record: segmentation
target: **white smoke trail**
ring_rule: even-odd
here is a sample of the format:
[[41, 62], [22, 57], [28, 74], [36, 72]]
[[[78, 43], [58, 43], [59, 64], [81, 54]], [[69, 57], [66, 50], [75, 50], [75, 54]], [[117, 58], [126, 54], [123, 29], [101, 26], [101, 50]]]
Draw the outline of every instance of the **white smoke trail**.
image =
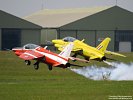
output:
[[84, 67], [80, 69], [70, 69], [73, 71], [76, 73], [77, 73], [86, 77], [87, 78], [95, 80], [101, 80], [105, 79], [114, 80], [133, 80], [133, 63], [128, 64], [122, 63], [118, 63], [112, 62], [111, 64], [115, 67], [113, 68], [107, 68], [103, 67], [93, 66]]
[[110, 79], [113, 80], [133, 80], [133, 63], [128, 64], [120, 63], [121, 64], [117, 64], [116, 68], [111, 71]]

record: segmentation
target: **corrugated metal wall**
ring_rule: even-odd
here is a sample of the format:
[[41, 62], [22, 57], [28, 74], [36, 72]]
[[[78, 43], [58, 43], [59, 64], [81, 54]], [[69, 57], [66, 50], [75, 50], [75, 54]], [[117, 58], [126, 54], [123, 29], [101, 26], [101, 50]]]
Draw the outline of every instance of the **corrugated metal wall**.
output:
[[60, 30], [59, 32], [59, 36], [57, 37], [62, 38], [70, 36], [76, 38], [76, 31], [74, 30]]
[[55, 48], [52, 43], [53, 38], [54, 39], [57, 39], [57, 29], [42, 29], [41, 32], [40, 45], [43, 46], [48, 46], [48, 48], [46, 49], [55, 50]]
[[95, 46], [96, 45], [95, 38], [96, 37], [95, 34], [96, 36], [95, 31], [77, 31], [77, 39], [81, 40], [85, 39], [85, 41], [84, 42], [92, 46]]
[[29, 29], [29, 30], [27, 29], [23, 29], [21, 33], [21, 45], [24, 45], [28, 43], [40, 44], [40, 37], [41, 39], [40, 35], [41, 37], [41, 32], [40, 31], [42, 30], [38, 30], [36, 29], [37, 30], [33, 29]]
[[1, 43], [2, 45], [1, 40], [1, 33], [2, 35], [1, 31], [2, 32], [0, 28], [0, 51], [1, 49]]
[[57, 30], [55, 29], [42, 29], [41, 31], [41, 35], [40, 44], [43, 45], [51, 45], [51, 42], [52, 40], [57, 38]]

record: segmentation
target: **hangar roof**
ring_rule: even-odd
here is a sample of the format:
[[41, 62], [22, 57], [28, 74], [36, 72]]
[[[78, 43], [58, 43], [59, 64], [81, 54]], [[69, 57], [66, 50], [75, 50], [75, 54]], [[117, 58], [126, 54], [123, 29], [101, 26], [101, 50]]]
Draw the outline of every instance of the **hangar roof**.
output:
[[107, 6], [104, 6], [106, 7], [98, 7], [86, 8], [82, 8], [66, 9], [45, 9], [40, 11], [28, 16], [24, 17], [24, 19], [36, 24], [43, 27], [44, 28], [57, 28], [67, 24], [78, 20], [83, 18], [94, 14], [107, 9], [111, 7]]
[[80, 30], [78, 29], [83, 30], [133, 30], [133, 12], [131, 12], [118, 6], [114, 6], [110, 8], [103, 11], [101, 11], [92, 15], [84, 17], [84, 18], [78, 20], [67, 24], [60, 27], [60, 30]]
[[28, 21], [21, 18], [15, 16], [11, 14], [5, 12], [1, 10], [0, 11], [0, 28], [37, 28], [38, 29], [39, 28], [40, 30], [41, 26], [39, 26], [30, 22], [28, 22]]

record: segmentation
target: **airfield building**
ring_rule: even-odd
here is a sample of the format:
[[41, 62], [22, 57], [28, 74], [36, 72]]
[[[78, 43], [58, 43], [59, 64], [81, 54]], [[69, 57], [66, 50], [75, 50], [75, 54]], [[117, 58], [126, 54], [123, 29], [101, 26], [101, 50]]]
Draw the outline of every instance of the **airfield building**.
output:
[[100, 7], [86, 8], [66, 9], [50, 10], [46, 9], [25, 17], [22, 19], [4, 12], [0, 10], [0, 39], [1, 39], [0, 43], [0, 47], [2, 50], [5, 49], [9, 49], [12, 47], [17, 46], [21, 46], [27, 43], [33, 43], [43, 45], [51, 45], [51, 40], [54, 39], [59, 38], [57, 39], [63, 38], [67, 36], [71, 36], [76, 38], [80, 40], [85, 39], [85, 42], [92, 46], [96, 46], [106, 37], [110, 37], [111, 41], [109, 45], [108, 50], [114, 51], [129, 52], [133, 51], [133, 19], [133, 13], [129, 11], [117, 6], [112, 6], [114, 7]]
[[133, 51], [133, 13], [122, 8], [117, 6], [112, 6], [114, 7], [98, 7], [88, 8], [74, 9], [54, 10], [43, 10], [39, 12], [33, 14], [29, 16], [25, 17], [25, 19], [43, 27], [41, 35], [41, 44], [45, 44], [50, 43], [51, 40], [57, 38], [63, 38], [67, 36], [71, 36], [81, 40], [84, 39], [86, 40], [84, 41], [92, 46], [96, 46], [106, 37], [110, 37], [111, 39], [111, 41], [109, 45], [108, 50], [116, 51], [127, 52]]

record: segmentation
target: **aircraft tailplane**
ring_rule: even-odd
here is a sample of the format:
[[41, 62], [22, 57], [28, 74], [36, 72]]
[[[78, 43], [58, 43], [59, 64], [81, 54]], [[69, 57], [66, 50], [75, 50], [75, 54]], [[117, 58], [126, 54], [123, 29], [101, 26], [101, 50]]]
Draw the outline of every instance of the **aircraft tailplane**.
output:
[[109, 43], [111, 39], [108, 37], [104, 39], [96, 48], [101, 51], [104, 52], [105, 52]]
[[65, 47], [61, 53], [59, 55], [66, 58], [69, 58], [74, 45], [73, 43], [70, 43], [66, 46]]

